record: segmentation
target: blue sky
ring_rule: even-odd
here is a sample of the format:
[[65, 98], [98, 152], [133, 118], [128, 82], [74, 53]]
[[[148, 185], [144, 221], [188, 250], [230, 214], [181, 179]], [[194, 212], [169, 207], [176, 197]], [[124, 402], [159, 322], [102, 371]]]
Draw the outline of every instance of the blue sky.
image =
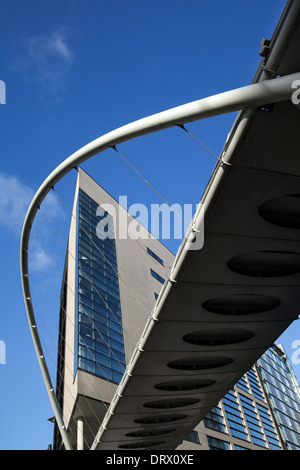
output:
[[[122, 125], [159, 111], [250, 83], [260, 62], [260, 42], [263, 37], [270, 38], [285, 4], [284, 0], [217, 0], [213, 1], [193, 0], [109, 0], [49, 0], [45, 2], [34, 0], [1, 0], [0, 59], [0, 79], [6, 83], [6, 105], [0, 105], [0, 195], [1, 287], [2, 312], [0, 318], [0, 339], [6, 345], [6, 364], [0, 364], [0, 449], [45, 449], [52, 440], [53, 425], [46, 419], [53, 415], [47, 396], [29, 333], [21, 289], [19, 266], [19, 247], [21, 227], [32, 196], [46, 177], [61, 161], [90, 141]], [[170, 203], [198, 204], [216, 160], [179, 128], [122, 144], [121, 152]], [[128, 203], [161, 203], [154, 194], [124, 163], [113, 150], [109, 150], [81, 165], [116, 198], [127, 194]], [[64, 247], [50, 229], [47, 221], [40, 215], [35, 226], [40, 238], [32, 240], [31, 265], [36, 288], [40, 294], [50, 294], [38, 270], [46, 275], [54, 290], [59, 291], [60, 280], [40, 244], [39, 239], [49, 248], [58, 267], [62, 268]], [[220, 153], [235, 116], [229, 115], [192, 124], [189, 129], [216, 154]], [[45, 204], [45, 215], [65, 238], [70, 215], [52, 192]], [[57, 194], [71, 207], [76, 174], [75, 170], [57, 185]], [[300, 337], [295, 323], [281, 338], [290, 358], [294, 351], [291, 346]], [[54, 298], [47, 298], [47, 313], [41, 302], [37, 307], [41, 315], [58, 314], [58, 305]], [[300, 380], [300, 365], [294, 364], [294, 371]], [[179, 240], [167, 244], [175, 252]]]

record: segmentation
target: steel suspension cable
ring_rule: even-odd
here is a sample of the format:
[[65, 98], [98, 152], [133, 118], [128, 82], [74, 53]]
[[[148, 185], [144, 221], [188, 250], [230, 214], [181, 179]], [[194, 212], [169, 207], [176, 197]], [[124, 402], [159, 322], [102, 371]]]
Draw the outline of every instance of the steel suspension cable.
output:
[[[103, 370], [96, 360], [92, 352], [82, 336], [70, 318], [69, 316], [68, 318], [74, 328], [75, 331], [81, 339], [83, 343], [87, 348], [87, 349], [102, 372], [104, 377], [108, 380]], [[33, 289], [35, 293], [44, 307], [49, 317], [58, 331], [59, 336], [64, 340], [67, 339], [61, 333], [48, 309], [35, 288], [33, 283]], [[49, 285], [43, 274], [39, 269], [35, 262], [32, 260], [35, 265], [36, 269], [38, 270], [40, 275], [42, 276], [44, 281], [47, 285], [61, 308], [67, 316], [66, 311], [62, 305]], [[93, 388], [97, 395], [100, 393], [90, 379], [88, 374], [88, 379]], [[87, 401], [88, 405], [100, 425], [100, 422], [98, 418], [90, 404], [88, 400]], [[52, 337], [41, 318], [41, 316], [39, 316], [50, 338], [54, 342]], [[70, 348], [67, 341], [64, 341], [72, 355], [74, 352]], [[69, 367], [66, 361], [64, 359], [64, 363], [67, 367], [70, 373], [73, 374]], [[56, 347], [57, 354], [61, 354], [61, 353], [58, 347]], [[102, 402], [107, 411], [108, 406], [103, 402]], [[29, 251], [29, 256], [32, 258]], [[51, 358], [54, 362], [52, 356]]]
[[[93, 325], [93, 326], [99, 335], [103, 340], [103, 341], [110, 351], [115, 357], [116, 360], [120, 366], [121, 367], [125, 370], [124, 366], [120, 363], [118, 359], [115, 355], [113, 351], [105, 340], [102, 334], [97, 327], [94, 322], [92, 318], [91, 318], [86, 310], [84, 310], [84, 312], [87, 316]], [[34, 231], [33, 232], [39, 242], [47, 255], [62, 278], [63, 280], [64, 278], [63, 274], [59, 271], [59, 270], [56, 264], [50, 256], [49, 254], [40, 241]], [[82, 304], [76, 294], [68, 284], [68, 287], [73, 295], [78, 304], [78, 305], [82, 305]], [[101, 299], [104, 302], [103, 298], [98, 292], [94, 286], [91, 281], [90, 282], [96, 293]], [[87, 275], [81, 266], [80, 269], [85, 275], [87, 280], [89, 280]], [[95, 357], [94, 359], [101, 370], [103, 371], [100, 365], [96, 360]], [[75, 329], [76, 331], [76, 327], [73, 323], [72, 325]], [[55, 293], [51, 290], [52, 292], [55, 297]], [[89, 349], [89, 351], [92, 356], [92, 353]], [[108, 377], [105, 376], [105, 377], [108, 381]], [[83, 304], [83, 310], [85, 308]], [[58, 299], [56, 301], [60, 302]], [[43, 277], [42, 273], [41, 274]]]
[[[172, 208], [172, 205], [155, 189], [152, 184], [149, 183], [144, 177], [129, 161], [115, 146], [111, 147], [114, 149], [127, 164], [149, 187], [158, 195], [160, 199], [161, 199], [167, 204], [169, 208]], [[176, 214], [182, 221], [188, 229], [189, 225], [178, 212], [174, 210], [174, 214]]]
[[197, 142], [206, 150], [212, 155], [220, 162], [226, 165], [231, 166], [232, 166], [231, 163], [227, 162], [222, 159], [222, 157], [219, 157], [214, 153], [197, 138], [189, 131], [186, 128], [183, 124], [179, 124], [181, 125], [176, 126], [182, 129], [188, 134]]
[[[55, 342], [46, 325], [38, 311], [36, 311], [38, 317], [46, 331], [53, 344], [55, 345]], [[56, 366], [56, 362], [53, 358], [45, 342], [46, 341], [41, 340], [45, 350], [49, 353], [48, 356], [55, 366]], [[39, 298], [43, 306], [50, 317], [51, 318], [50, 312], [42, 301], [33, 283], [32, 282], [32, 286], [35, 293]], [[74, 399], [74, 397], [68, 385], [66, 383], [65, 385], [72, 398]], [[64, 382], [64, 379], [60, 371], [58, 369], [57, 371], [59, 376]], [[72, 433], [74, 439], [76, 440], [74, 433], [71, 427], [69, 429]], [[70, 413], [72, 411], [68, 404], [66, 407]], [[56, 348], [58, 353], [62, 358], [61, 353], [58, 348]], [[93, 436], [95, 437], [95, 436], [91, 429], [89, 425], [88, 426]], [[81, 412], [81, 410], [77, 402], [77, 407], [80, 412]], [[97, 420], [99, 424], [101, 424], [98, 418]], [[67, 365], [65, 361], [64, 360], [64, 364]], [[61, 408], [61, 413], [63, 413], [63, 411]], [[71, 372], [69, 368], [68, 368], [70, 372]], [[87, 441], [86, 444], [88, 445]]]
[[[117, 324], [118, 323], [122, 328], [122, 324], [110, 307], [106, 301], [101, 295], [80, 265], [79, 265], [78, 261], [70, 251], [68, 247], [65, 243], [61, 238], [50, 222], [40, 209], [41, 212], [45, 219], [56, 234], [67, 250], [67, 252], [72, 258], [75, 262], [78, 267], [83, 272], [86, 279], [91, 285], [95, 291], [96, 293], [105, 305], [114, 318]], [[135, 345], [135, 343], [127, 331], [123, 327], [123, 330], [134, 345]]]
[[[101, 255], [105, 260], [106, 262], [114, 272], [118, 278], [126, 287], [131, 293], [142, 307], [145, 311], [146, 307], [145, 306], [136, 295], [135, 291], [128, 285], [124, 279], [119, 273], [117, 269], [111, 264], [110, 260], [106, 257], [104, 253], [96, 243], [80, 222], [60, 196], [55, 188], [51, 188], [61, 202], [71, 215], [74, 219], [76, 223], [84, 233], [89, 239], [93, 246]], [[145, 251], [145, 248], [140, 244], [139, 244], [144, 251]], [[139, 243], [137, 239], [136, 241]]]

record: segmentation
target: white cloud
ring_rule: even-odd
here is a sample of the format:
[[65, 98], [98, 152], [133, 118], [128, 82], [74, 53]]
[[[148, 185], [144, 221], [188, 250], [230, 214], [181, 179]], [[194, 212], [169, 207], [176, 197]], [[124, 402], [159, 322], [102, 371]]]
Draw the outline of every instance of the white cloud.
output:
[[[51, 191], [46, 197], [41, 206], [44, 217], [39, 210], [35, 219], [32, 231], [30, 247], [30, 254], [29, 258], [32, 269], [38, 269], [42, 271], [48, 270], [52, 263], [47, 252], [42, 249], [45, 244], [47, 249], [51, 248], [50, 255], [54, 257], [57, 250], [57, 246], [61, 243], [47, 221], [53, 224], [58, 221], [61, 228], [67, 220], [66, 213], [59, 200]], [[27, 211], [34, 195], [33, 189], [29, 186], [20, 181], [18, 177], [0, 172], [0, 228], [6, 229], [16, 237], [20, 238], [22, 228]]]
[[27, 46], [28, 60], [24, 62], [32, 74], [32, 78], [38, 81], [40, 92], [43, 98], [48, 97], [50, 101], [54, 99], [59, 100], [66, 89], [67, 80], [69, 76], [72, 63], [74, 59], [74, 55], [67, 43], [66, 34], [63, 30], [59, 30], [52, 33], [47, 36], [30, 37], [27, 41]]
[[[10, 230], [16, 235], [21, 233], [22, 226], [28, 209], [34, 195], [33, 189], [29, 186], [21, 182], [18, 177], [0, 172], [0, 225]], [[51, 220], [63, 217], [63, 210], [57, 197], [51, 192], [46, 197], [41, 206], [44, 214], [46, 214], [48, 219]], [[36, 218], [39, 220], [39, 229], [42, 221], [41, 216]], [[42, 224], [46, 224], [46, 220], [44, 219]]]
[[73, 56], [73, 55], [66, 43], [65, 38], [61, 33], [56, 32], [51, 36], [50, 37], [48, 41], [48, 45], [49, 51], [52, 51], [55, 55], [55, 53], [66, 61], [71, 63]]
[[[33, 270], [38, 271], [42, 273], [47, 271], [51, 268], [53, 267], [53, 262], [52, 264], [51, 260], [45, 251], [41, 248], [37, 246], [34, 246], [30, 251], [29, 262], [30, 270]], [[36, 245], [36, 243], [33, 244]]]
[[19, 179], [14, 176], [0, 173], [0, 225], [10, 230], [16, 234], [21, 232], [22, 225], [28, 208], [34, 194], [33, 190], [29, 187], [22, 183]]
[[41, 205], [41, 209], [43, 210], [43, 214], [44, 212], [50, 220], [57, 218], [61, 218], [63, 215], [63, 211], [59, 201], [57, 197], [53, 192], [49, 192], [45, 199], [44, 200]]
[[28, 39], [28, 44], [29, 54], [37, 69], [40, 74], [43, 75], [54, 73], [56, 68], [59, 67], [58, 61], [61, 60], [61, 65], [71, 63], [73, 59], [73, 55], [66, 42], [66, 38], [64, 33], [58, 31], [46, 36], [32, 37]]

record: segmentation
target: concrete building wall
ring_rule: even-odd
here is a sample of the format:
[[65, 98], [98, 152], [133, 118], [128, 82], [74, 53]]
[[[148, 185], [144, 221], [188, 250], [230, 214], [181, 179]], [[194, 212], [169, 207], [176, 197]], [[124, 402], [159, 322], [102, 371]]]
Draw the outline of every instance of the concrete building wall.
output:
[[64, 379], [64, 400], [63, 413], [64, 421], [68, 427], [77, 393], [77, 380], [74, 376], [74, 361], [75, 339], [75, 307], [76, 299], [75, 295], [76, 289], [76, 211], [78, 191], [78, 181], [77, 183], [72, 212], [68, 242], [67, 263], [68, 268], [66, 275], [67, 286], [66, 297], [66, 312], [65, 349], [64, 354], [65, 358]]

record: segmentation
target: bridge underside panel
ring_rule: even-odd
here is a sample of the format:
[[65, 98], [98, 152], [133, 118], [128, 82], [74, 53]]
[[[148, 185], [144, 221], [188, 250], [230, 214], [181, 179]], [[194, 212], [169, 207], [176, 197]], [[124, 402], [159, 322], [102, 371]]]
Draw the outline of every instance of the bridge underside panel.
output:
[[[294, 320], [298, 318], [300, 302], [300, 162], [298, 148], [298, 131], [300, 124], [300, 111], [290, 102], [274, 105], [270, 111], [257, 110], [247, 132], [231, 159], [232, 166], [218, 164], [205, 196], [209, 202], [206, 208], [204, 245], [202, 249], [189, 251], [159, 312], [158, 321], [154, 323], [149, 336], [125, 386], [96, 449], [175, 449], [194, 428]], [[217, 185], [213, 185], [214, 179], [219, 172], [223, 174]]]

